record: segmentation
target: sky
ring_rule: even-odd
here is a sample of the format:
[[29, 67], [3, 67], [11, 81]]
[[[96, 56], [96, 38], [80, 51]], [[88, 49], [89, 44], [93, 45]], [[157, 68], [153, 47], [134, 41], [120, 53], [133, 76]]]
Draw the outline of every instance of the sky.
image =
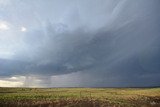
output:
[[160, 7], [160, 0], [0, 0], [0, 87], [139, 87], [160, 86], [160, 13], [159, 15]]

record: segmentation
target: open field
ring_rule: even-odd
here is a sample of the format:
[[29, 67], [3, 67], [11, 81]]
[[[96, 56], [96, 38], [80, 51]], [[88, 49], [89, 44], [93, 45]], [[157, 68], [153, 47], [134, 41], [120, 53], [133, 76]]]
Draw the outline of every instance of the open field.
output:
[[45, 88], [0, 88], [0, 107], [160, 107], [160, 88]]

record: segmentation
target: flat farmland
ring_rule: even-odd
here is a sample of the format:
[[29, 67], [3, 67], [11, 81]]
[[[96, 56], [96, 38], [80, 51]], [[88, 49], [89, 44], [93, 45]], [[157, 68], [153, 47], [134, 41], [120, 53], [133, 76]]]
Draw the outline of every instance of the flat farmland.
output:
[[0, 88], [0, 107], [160, 107], [160, 88]]

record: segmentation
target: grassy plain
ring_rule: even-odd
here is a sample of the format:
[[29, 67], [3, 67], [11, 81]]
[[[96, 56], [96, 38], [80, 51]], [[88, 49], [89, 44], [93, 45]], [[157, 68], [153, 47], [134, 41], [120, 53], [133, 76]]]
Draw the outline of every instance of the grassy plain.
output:
[[0, 88], [0, 107], [160, 107], [160, 88]]

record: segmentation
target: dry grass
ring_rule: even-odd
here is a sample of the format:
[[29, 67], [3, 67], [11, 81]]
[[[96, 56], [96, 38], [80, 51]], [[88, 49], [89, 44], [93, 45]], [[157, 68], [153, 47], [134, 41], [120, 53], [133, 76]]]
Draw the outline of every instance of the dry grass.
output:
[[41, 88], [0, 88], [0, 107], [160, 107], [160, 88], [49, 88], [45, 89]]

